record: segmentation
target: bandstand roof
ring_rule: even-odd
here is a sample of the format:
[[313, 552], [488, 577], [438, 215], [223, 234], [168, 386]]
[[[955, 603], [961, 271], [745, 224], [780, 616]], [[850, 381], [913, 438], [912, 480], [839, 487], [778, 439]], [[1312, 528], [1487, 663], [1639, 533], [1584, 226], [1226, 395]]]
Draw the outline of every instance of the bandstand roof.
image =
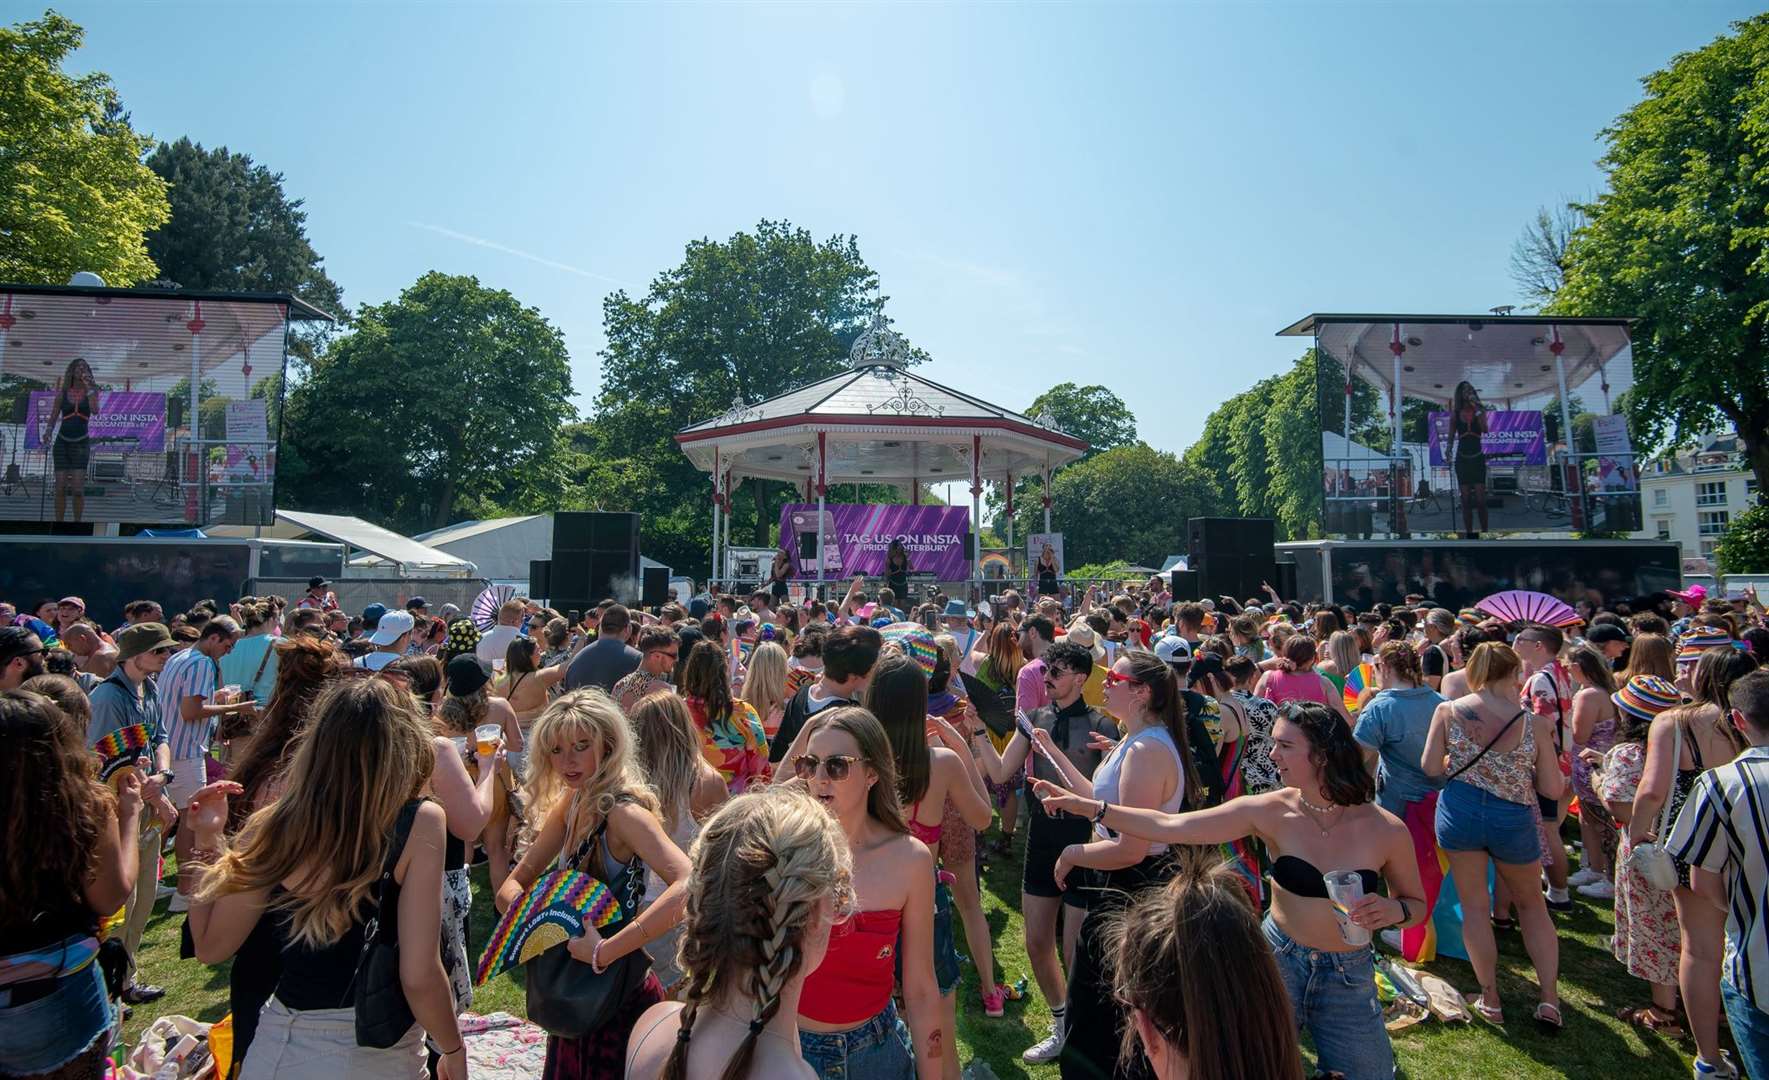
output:
[[880, 337], [896, 335], [877, 324], [855, 344], [850, 369], [752, 405], [737, 402], [724, 414], [678, 431], [675, 439], [693, 463], [703, 471], [728, 470], [734, 475], [800, 482], [814, 476], [819, 434], [824, 438], [827, 481], [890, 483], [969, 481], [973, 437], [981, 444], [981, 478], [992, 481], [1037, 474], [1074, 460], [1087, 451], [1087, 442], [1059, 430], [1047, 415], [1036, 419], [940, 384], [909, 370], [889, 342], [879, 345]]

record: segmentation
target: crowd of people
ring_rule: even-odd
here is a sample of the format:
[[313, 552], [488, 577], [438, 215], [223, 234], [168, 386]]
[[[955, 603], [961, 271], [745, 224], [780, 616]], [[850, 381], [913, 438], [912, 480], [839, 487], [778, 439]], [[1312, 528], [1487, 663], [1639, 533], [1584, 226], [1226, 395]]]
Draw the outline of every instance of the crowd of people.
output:
[[[609, 600], [571, 620], [535, 601], [511, 599], [488, 627], [421, 600], [347, 614], [320, 578], [301, 597], [208, 602], [169, 617], [152, 599], [94, 613], [76, 596], [0, 611], [0, 767], [8, 778], [0, 881], [0, 1076], [101, 1076], [121, 1018], [165, 995], [136, 961], [155, 904], [184, 915], [181, 964], [229, 966], [233, 1076], [467, 1077], [461, 1022], [473, 999], [472, 867], [484, 861], [498, 912], [558, 868], [601, 881], [617, 915], [527, 965], [528, 1015], [548, 1032], [545, 1077], [960, 1077], [959, 1012], [994, 1018], [1035, 986], [1054, 1021], [1022, 1054], [1071, 1078], [1392, 1078], [1396, 1065], [1377, 988], [1378, 947], [1426, 961], [1435, 910], [1453, 896], [1474, 978], [1466, 1006], [1496, 1026], [1507, 1016], [1496, 975], [1498, 936], [1519, 932], [1537, 977], [1530, 1019], [1550, 1034], [1576, 1022], [1561, 1006], [1559, 914], [1579, 895], [1614, 907], [1613, 956], [1642, 986], [1622, 1020], [1693, 1043], [1692, 1075], [1769, 1077], [1769, 655], [1763, 608], [1684, 591], [1559, 627], [1409, 602], [1360, 611], [1281, 598], [1174, 598], [1159, 579], [1113, 592], [1001, 594], [984, 605], [853, 582], [840, 598], [791, 603], [774, 588], [640, 611]], [[987, 859], [1019, 860], [1028, 985], [1001, 980], [979, 875]], [[960, 933], [976, 989], [963, 995]], [[1724, 1016], [1738, 1060], [1720, 1046]]]

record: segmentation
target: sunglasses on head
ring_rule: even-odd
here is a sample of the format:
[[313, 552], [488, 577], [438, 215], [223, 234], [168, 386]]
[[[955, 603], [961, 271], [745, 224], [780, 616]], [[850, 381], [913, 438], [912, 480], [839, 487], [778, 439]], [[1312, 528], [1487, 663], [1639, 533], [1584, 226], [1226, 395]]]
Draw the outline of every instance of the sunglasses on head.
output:
[[854, 764], [864, 762], [864, 758], [851, 755], [833, 755], [823, 758], [808, 753], [795, 758], [792, 763], [795, 777], [807, 780], [814, 779], [821, 765], [823, 773], [829, 780], [838, 782], [847, 778]]

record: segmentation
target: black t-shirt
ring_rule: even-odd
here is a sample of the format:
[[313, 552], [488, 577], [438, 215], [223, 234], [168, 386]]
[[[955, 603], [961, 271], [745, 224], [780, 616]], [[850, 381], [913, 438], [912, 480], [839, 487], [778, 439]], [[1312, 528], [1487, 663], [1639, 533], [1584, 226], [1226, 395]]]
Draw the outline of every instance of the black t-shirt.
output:
[[1446, 655], [1440, 646], [1433, 644], [1427, 646], [1421, 653], [1422, 674], [1428, 677], [1441, 677], [1447, 674], [1448, 666]]
[[818, 682], [813, 681], [800, 688], [783, 708], [781, 725], [769, 745], [769, 760], [771, 764], [779, 764], [790, 746], [811, 716], [826, 708], [854, 703], [848, 698], [834, 698], [812, 703], [811, 692]]

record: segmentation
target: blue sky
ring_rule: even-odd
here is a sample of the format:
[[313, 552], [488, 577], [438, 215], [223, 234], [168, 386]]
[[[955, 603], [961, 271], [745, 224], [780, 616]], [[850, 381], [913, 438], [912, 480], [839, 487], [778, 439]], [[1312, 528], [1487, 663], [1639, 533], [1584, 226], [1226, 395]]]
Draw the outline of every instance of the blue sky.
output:
[[[1507, 269], [1512, 243], [1537, 206], [1597, 190], [1598, 129], [1639, 98], [1639, 78], [1753, 12], [1741, 3], [841, 5], [276, 4], [63, 4], [89, 36], [73, 67], [110, 72], [141, 130], [249, 152], [308, 204], [310, 237], [351, 303], [386, 301], [427, 269], [473, 274], [536, 307], [566, 332], [580, 406], [596, 389], [603, 295], [618, 287], [637, 293], [695, 237], [723, 238], [764, 218], [787, 219], [820, 236], [853, 232], [884, 285], [898, 327], [935, 357], [926, 375], [1017, 408], [1061, 380], [1105, 384], [1129, 402], [1147, 442], [1181, 453], [1219, 401], [1288, 366], [1302, 345], [1272, 334], [1308, 311], [1479, 311], [1518, 299]], [[8, 22], [41, 9], [9, 2]]]

